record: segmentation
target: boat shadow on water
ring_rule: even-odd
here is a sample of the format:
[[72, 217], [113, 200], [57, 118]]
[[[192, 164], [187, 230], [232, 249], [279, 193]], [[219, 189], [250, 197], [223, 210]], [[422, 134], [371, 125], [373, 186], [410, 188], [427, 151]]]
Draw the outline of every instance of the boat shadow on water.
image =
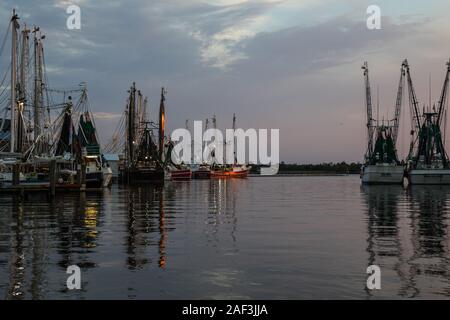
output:
[[[407, 189], [400, 186], [362, 186], [361, 190], [365, 208], [367, 228], [367, 238], [366, 249], [368, 256], [367, 265], [378, 265], [382, 271], [383, 285], [396, 292], [399, 297], [406, 298], [425, 298], [449, 296], [448, 288], [444, 285], [450, 281], [449, 265], [450, 253], [448, 236], [450, 186], [433, 186], [411, 186]], [[383, 297], [382, 291], [376, 292], [366, 289], [367, 298]], [[420, 291], [433, 283], [433, 293]]]

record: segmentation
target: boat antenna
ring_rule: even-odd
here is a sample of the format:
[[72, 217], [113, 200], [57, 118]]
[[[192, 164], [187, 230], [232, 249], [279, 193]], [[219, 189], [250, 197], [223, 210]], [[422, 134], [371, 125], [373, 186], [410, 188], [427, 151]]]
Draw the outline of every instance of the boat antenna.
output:
[[429, 105], [431, 108], [431, 94], [432, 90], [431, 87], [431, 74], [430, 72], [429, 79]]
[[377, 85], [377, 126], [379, 122], [379, 85]]

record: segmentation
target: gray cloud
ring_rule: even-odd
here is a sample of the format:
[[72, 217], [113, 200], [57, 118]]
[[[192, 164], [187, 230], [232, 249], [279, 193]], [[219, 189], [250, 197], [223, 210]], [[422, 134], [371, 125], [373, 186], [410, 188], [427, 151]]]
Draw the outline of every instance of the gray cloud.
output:
[[[51, 85], [58, 88], [77, 86], [82, 80], [88, 83], [92, 108], [98, 113], [102, 140], [106, 141], [115, 127], [117, 115], [121, 113], [125, 103], [128, 88], [134, 80], [145, 94], [149, 96], [153, 114], [156, 110], [161, 85], [168, 88], [168, 123], [171, 128], [184, 126], [184, 119], [199, 120], [218, 114], [219, 126], [231, 126], [232, 112], [237, 112], [239, 125], [243, 127], [281, 128], [281, 158], [289, 161], [312, 162], [339, 160], [360, 160], [364, 151], [364, 140], [362, 82], [359, 66], [365, 60], [369, 60], [374, 67], [382, 71], [376, 79], [381, 83], [393, 84], [386, 91], [386, 103], [390, 103], [397, 81], [397, 66], [406, 55], [421, 61], [425, 51], [420, 44], [431, 44], [444, 53], [449, 45], [436, 43], [437, 35], [427, 33], [430, 21], [417, 17], [399, 21], [387, 18], [383, 19], [383, 31], [367, 31], [364, 19], [356, 19], [351, 15], [341, 15], [327, 19], [320, 23], [264, 32], [255, 29], [252, 23], [275, 7], [276, 3], [253, 1], [227, 6], [217, 6], [198, 1], [171, 0], [167, 1], [82, 1], [82, 30], [68, 31], [65, 26], [66, 14], [61, 2], [47, 1], [7, 1], [0, 10], [0, 17], [8, 17], [9, 13], [5, 8], [17, 7], [24, 20], [41, 25], [46, 35], [46, 59]], [[405, 48], [407, 43], [415, 43], [415, 51]], [[434, 64], [439, 71], [441, 60]], [[216, 67], [224, 63], [226, 68]]]

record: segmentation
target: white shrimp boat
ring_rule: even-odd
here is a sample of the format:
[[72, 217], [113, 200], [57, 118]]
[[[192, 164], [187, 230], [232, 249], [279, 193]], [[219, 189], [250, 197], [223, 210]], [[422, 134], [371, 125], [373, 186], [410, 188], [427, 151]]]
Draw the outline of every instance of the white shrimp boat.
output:
[[437, 107], [435, 105], [431, 109], [431, 97], [430, 100], [430, 105], [421, 112], [418, 107], [419, 106], [412, 82], [409, 67], [407, 65], [408, 82], [411, 100], [412, 119], [413, 123], [412, 134], [413, 141], [408, 159], [408, 178], [411, 185], [450, 185], [450, 160], [445, 149], [445, 137], [447, 97], [450, 73], [450, 59], [447, 64], [446, 76]]
[[404, 174], [404, 167], [400, 165], [395, 164], [391, 164], [381, 163], [381, 164], [362, 166], [361, 179], [363, 184], [400, 184], [403, 182]]
[[364, 70], [367, 116], [368, 145], [364, 164], [361, 169], [361, 180], [363, 184], [402, 184], [404, 177], [404, 166], [399, 162], [396, 146], [403, 93], [405, 70], [405, 60], [401, 66], [401, 72], [397, 95], [394, 119], [390, 121], [380, 121], [373, 119], [372, 112], [371, 92], [369, 78], [369, 71], [367, 61], [362, 68]]

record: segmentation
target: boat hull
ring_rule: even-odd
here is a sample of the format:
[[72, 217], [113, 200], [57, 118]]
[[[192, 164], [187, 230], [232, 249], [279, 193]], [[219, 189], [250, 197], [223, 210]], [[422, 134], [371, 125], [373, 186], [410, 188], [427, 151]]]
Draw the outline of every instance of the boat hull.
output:
[[191, 180], [192, 176], [192, 171], [190, 170], [175, 170], [170, 172], [171, 180], [179, 181], [180, 180]]
[[211, 174], [211, 178], [247, 178], [249, 171], [250, 170], [243, 170], [241, 171], [212, 171]]
[[100, 171], [96, 171], [98, 172], [92, 172], [86, 173], [85, 184], [86, 182], [86, 188], [102, 188], [103, 186], [103, 173]]
[[450, 169], [412, 169], [409, 173], [409, 180], [410, 184], [415, 185], [450, 185]]
[[209, 170], [197, 170], [192, 172], [192, 178], [195, 179], [210, 179], [211, 177], [211, 171]]
[[128, 170], [124, 170], [121, 175], [121, 181], [125, 183], [164, 183], [164, 170], [152, 169], [130, 169]]
[[109, 168], [105, 168], [102, 170], [103, 178], [103, 187], [107, 187], [107, 188], [111, 187], [113, 180], [113, 174], [111, 169]]
[[396, 166], [371, 165], [367, 166], [363, 166], [361, 177], [363, 184], [402, 184], [404, 176], [404, 170], [403, 166]]

